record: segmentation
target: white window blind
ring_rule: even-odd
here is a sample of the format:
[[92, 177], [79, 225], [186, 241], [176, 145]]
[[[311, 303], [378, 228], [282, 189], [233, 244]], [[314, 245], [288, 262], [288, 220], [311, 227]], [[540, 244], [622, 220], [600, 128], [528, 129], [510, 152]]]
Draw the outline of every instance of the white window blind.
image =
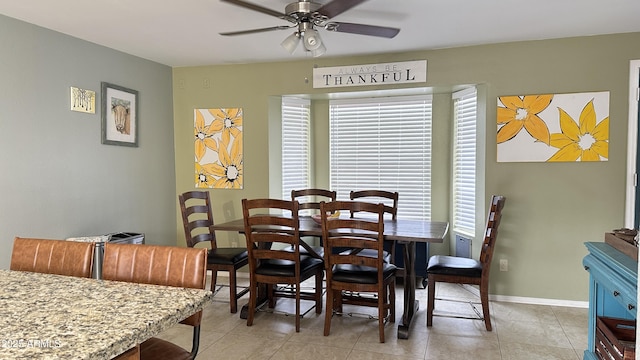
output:
[[310, 184], [309, 173], [310, 162], [309, 147], [310, 111], [310, 100], [288, 97], [282, 97], [282, 199], [290, 199], [291, 195], [291, 190], [298, 189], [308, 188]]
[[454, 129], [453, 172], [453, 231], [472, 237], [475, 235], [475, 217], [476, 157], [476, 105], [477, 101], [476, 88], [462, 90], [453, 94], [455, 127]]
[[431, 138], [432, 100], [431, 96], [413, 96], [382, 98], [338, 100], [330, 101], [330, 188], [336, 191], [339, 199], [349, 199], [350, 190], [364, 190], [375, 189], [399, 192], [398, 217], [409, 219], [431, 219], [430, 195], [431, 187]]

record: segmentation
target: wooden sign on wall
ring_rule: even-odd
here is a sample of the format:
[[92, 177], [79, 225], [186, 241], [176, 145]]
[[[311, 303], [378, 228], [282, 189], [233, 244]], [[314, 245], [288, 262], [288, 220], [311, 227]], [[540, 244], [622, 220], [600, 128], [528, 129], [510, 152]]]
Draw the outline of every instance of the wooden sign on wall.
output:
[[313, 68], [313, 88], [319, 88], [383, 85], [413, 83], [426, 83], [427, 76], [427, 60], [387, 63], [355, 65], [333, 67]]

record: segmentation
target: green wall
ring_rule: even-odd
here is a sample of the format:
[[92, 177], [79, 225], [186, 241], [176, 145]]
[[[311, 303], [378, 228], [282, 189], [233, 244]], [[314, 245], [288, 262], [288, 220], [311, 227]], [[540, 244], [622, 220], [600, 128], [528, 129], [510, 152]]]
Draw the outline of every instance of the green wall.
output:
[[[479, 180], [483, 187], [478, 212], [484, 217], [486, 200], [496, 192], [507, 197], [495, 258], [509, 260], [509, 272], [499, 272], [496, 260], [492, 272], [491, 292], [498, 295], [579, 301], [586, 301], [588, 296], [588, 277], [580, 262], [586, 253], [583, 241], [603, 241], [603, 232], [623, 226], [624, 219], [629, 60], [640, 59], [640, 33], [511, 43], [360, 57], [337, 58], [325, 57], [300, 61], [177, 68], [173, 69], [176, 194], [194, 188], [193, 148], [193, 108], [242, 107], [244, 111], [244, 160], [245, 182], [243, 190], [211, 190], [214, 201], [214, 218], [218, 222], [239, 218], [241, 214], [240, 199], [270, 196], [270, 180], [279, 168], [269, 166], [269, 130], [270, 104], [276, 96], [288, 94], [307, 94], [314, 98], [327, 99], [327, 92], [386, 90], [390, 88], [377, 87], [315, 90], [311, 83], [313, 67], [406, 61], [428, 59], [427, 85], [434, 93], [434, 152], [451, 154], [450, 106], [447, 93], [459, 85], [479, 84], [481, 119], [486, 119], [483, 151], [486, 155], [484, 174]], [[496, 163], [496, 97], [503, 95], [585, 92], [610, 91], [610, 161], [597, 163]], [[433, 220], [448, 220], [450, 215], [449, 156], [446, 161], [434, 163]], [[317, 182], [322, 186], [322, 174], [326, 173], [328, 152], [321, 152], [326, 140], [315, 138]], [[314, 104], [315, 123], [320, 137], [326, 137], [326, 111], [322, 110], [323, 100]], [[243, 241], [235, 234], [221, 235], [221, 241]], [[434, 252], [447, 252], [452, 244], [434, 246]], [[176, 216], [178, 236], [184, 244], [180, 218]], [[473, 253], [477, 257], [479, 241], [474, 241]]]

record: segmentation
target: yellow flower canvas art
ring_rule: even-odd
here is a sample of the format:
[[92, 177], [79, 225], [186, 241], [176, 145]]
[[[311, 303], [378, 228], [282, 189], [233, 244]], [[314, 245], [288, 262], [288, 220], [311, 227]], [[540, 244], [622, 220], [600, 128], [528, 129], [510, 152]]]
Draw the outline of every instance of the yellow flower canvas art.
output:
[[590, 93], [550, 94], [515, 96], [500, 96], [497, 100], [497, 162], [595, 162], [608, 160], [609, 132], [609, 92], [592, 92]]
[[241, 108], [218, 108], [216, 109], [194, 109], [195, 171], [195, 188], [212, 188], [243, 189], [243, 113]]

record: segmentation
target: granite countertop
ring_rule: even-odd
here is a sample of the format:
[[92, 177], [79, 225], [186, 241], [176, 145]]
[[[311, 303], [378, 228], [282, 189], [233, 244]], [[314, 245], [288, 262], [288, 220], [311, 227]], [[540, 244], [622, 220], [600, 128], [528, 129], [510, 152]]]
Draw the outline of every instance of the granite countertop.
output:
[[71, 237], [66, 239], [67, 241], [86, 242], [104, 243], [109, 241], [109, 235], [102, 235], [98, 236], [94, 236], [76, 237]]
[[213, 299], [211, 291], [81, 278], [57, 275], [5, 270], [0, 270], [0, 359], [79, 359], [102, 360], [110, 359], [163, 331], [201, 309]]

